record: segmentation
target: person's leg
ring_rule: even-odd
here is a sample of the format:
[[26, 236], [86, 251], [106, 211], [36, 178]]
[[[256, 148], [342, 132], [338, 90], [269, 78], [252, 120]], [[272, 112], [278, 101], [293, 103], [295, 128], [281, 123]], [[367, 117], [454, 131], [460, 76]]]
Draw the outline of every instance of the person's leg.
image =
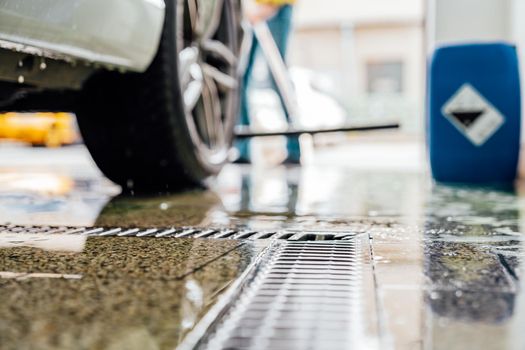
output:
[[[268, 21], [268, 26], [270, 30], [283, 59], [286, 57], [290, 33], [291, 31], [293, 7], [289, 5], [282, 7], [277, 14]], [[287, 160], [294, 162], [299, 162], [300, 158], [300, 146], [298, 136], [287, 137], [287, 146], [288, 156]], [[290, 124], [290, 118], [285, 107], [284, 101], [277, 87], [275, 82], [272, 77], [272, 83], [274, 90], [278, 93], [280, 100], [286, 119]]]
[[[248, 88], [250, 84], [252, 73], [258, 46], [257, 40], [253, 36], [252, 41], [252, 45], [248, 54], [246, 70], [242, 80], [240, 103], [240, 114], [236, 125], [246, 126], [250, 125], [250, 112], [248, 96]], [[243, 162], [250, 162], [250, 140], [248, 139], [235, 140], [235, 146], [239, 152], [239, 156], [238, 161]]]

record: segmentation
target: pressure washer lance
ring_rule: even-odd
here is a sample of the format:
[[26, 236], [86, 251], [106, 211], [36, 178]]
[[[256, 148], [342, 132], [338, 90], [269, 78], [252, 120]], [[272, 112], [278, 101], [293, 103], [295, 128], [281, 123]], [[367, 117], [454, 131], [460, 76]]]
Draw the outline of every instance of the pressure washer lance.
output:
[[[300, 129], [295, 127], [299, 122], [299, 108], [293, 84], [289, 72], [271, 33], [267, 23], [263, 21], [252, 26], [244, 25], [244, 28], [247, 33], [251, 30], [258, 41], [273, 78], [280, 93], [283, 101], [284, 107], [290, 118], [291, 124], [287, 130], [278, 132], [258, 132], [254, 131], [248, 126], [236, 126], [234, 135], [238, 138], [249, 138], [254, 137], [277, 136], [283, 135], [288, 136], [306, 134], [311, 134], [352, 131], [365, 131], [383, 129], [392, 129], [399, 128], [399, 122], [385, 122], [378, 124], [362, 123], [326, 129]], [[252, 46], [251, 42], [244, 42], [242, 46]], [[247, 35], [248, 39], [253, 36]], [[245, 49], [241, 52], [248, 52]], [[241, 64], [242, 68], [246, 64]]]

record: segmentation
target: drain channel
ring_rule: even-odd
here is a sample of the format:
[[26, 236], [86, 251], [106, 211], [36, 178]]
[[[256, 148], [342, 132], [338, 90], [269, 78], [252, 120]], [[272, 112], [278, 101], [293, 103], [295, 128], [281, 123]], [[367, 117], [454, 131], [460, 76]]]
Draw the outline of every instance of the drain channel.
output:
[[362, 239], [353, 239], [348, 241], [316, 242], [277, 242], [244, 280], [243, 286], [236, 286], [237, 294], [230, 295], [231, 303], [228, 307], [218, 306], [216, 319], [210, 324], [195, 328], [194, 332], [189, 334], [180, 349], [206, 349], [210, 350], [229, 349], [327, 349], [373, 348], [373, 342], [363, 343], [368, 338], [364, 316], [363, 293], [364, 289], [363, 276], [369, 271], [363, 266]]
[[55, 226], [32, 226], [10, 225], [0, 225], [0, 234], [4, 233], [13, 234], [70, 234], [91, 236], [114, 237], [151, 237], [162, 238], [166, 237], [183, 238], [233, 239], [248, 239], [252, 240], [263, 239], [270, 239], [296, 241], [333, 240], [346, 240], [352, 238], [357, 233], [348, 231], [325, 231], [319, 230], [315, 231], [301, 230], [259, 231], [242, 229], [222, 228], [175, 227], [151, 227], [147, 228], [131, 227], [77, 227]]

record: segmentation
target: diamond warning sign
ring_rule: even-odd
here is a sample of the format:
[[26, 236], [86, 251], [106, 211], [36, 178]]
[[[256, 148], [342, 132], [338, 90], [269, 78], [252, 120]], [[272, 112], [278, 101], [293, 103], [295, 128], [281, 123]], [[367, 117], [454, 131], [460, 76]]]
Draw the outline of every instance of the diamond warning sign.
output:
[[505, 121], [504, 116], [473, 87], [469, 84], [463, 84], [459, 89], [442, 108], [442, 112], [445, 117], [476, 146], [482, 146], [498, 130]]

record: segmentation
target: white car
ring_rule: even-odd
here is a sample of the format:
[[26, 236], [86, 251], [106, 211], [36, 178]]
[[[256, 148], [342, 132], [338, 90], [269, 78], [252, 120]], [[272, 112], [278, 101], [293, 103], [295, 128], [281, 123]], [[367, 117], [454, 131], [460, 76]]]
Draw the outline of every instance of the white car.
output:
[[0, 0], [0, 111], [71, 111], [77, 114], [81, 134], [96, 163], [109, 178], [130, 191], [169, 191], [203, 183], [207, 177], [218, 172], [227, 159], [237, 111], [239, 82], [237, 71], [240, 35], [240, 0]]

